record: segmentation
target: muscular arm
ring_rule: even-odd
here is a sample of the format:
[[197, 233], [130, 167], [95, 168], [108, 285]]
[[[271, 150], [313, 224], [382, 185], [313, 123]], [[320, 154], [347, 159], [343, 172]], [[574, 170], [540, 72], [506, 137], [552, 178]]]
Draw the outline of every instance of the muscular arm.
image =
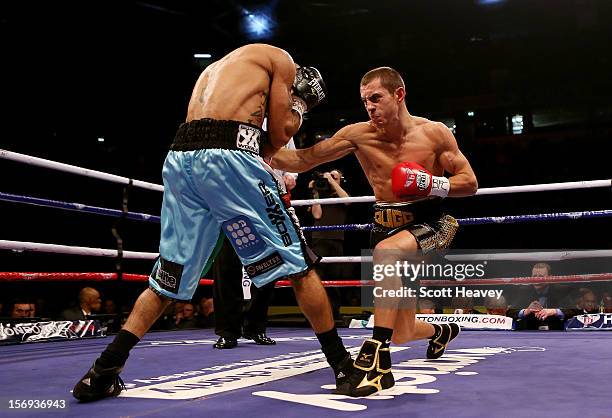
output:
[[439, 154], [438, 161], [445, 171], [451, 174], [449, 178], [450, 184], [450, 188], [449, 197], [458, 197], [469, 196], [475, 194], [478, 188], [477, 180], [474, 172], [469, 162], [459, 149], [456, 139], [450, 130], [445, 126], [440, 124], [439, 128], [442, 132], [442, 152]]
[[322, 141], [309, 148], [294, 150], [282, 149], [275, 153], [271, 158], [270, 165], [274, 168], [285, 171], [296, 172], [303, 172], [311, 169], [318, 165], [341, 158], [356, 150], [357, 148], [352, 141], [348, 139], [350, 126], [341, 129], [332, 137]]
[[296, 73], [295, 65], [291, 57], [284, 51], [279, 50], [272, 58], [272, 78], [271, 82], [268, 115], [268, 132], [271, 146], [275, 149], [282, 148], [299, 129], [301, 117], [296, 112], [291, 110], [292, 106], [291, 89]]

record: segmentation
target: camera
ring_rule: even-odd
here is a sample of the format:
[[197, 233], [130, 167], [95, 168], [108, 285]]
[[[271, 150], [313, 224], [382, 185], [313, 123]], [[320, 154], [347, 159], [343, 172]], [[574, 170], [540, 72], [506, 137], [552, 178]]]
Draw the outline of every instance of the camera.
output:
[[313, 187], [320, 195], [327, 195], [331, 194], [331, 187], [327, 178], [325, 178], [321, 172], [315, 171], [312, 176], [314, 184]]

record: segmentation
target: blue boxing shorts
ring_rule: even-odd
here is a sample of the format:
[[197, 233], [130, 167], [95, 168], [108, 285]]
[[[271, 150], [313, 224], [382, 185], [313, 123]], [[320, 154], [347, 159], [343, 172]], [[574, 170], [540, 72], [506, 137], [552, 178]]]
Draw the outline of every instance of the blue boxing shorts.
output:
[[163, 296], [177, 300], [190, 300], [195, 292], [201, 278], [208, 270], [221, 247], [224, 237], [228, 238], [241, 261], [249, 277], [258, 288], [275, 280], [302, 277], [319, 261], [319, 257], [307, 246], [294, 211], [282, 198], [286, 193], [283, 182], [259, 156], [259, 145], [265, 134], [259, 127], [240, 122], [202, 119], [181, 124], [163, 167], [164, 192], [161, 215], [160, 255], [149, 278], [150, 289]]

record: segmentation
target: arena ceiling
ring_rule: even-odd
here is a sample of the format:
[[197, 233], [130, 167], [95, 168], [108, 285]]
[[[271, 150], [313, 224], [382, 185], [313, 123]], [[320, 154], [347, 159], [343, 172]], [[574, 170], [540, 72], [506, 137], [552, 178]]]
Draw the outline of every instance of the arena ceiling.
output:
[[[473, 103], [486, 105], [508, 104], [609, 101], [611, 85], [608, 75], [612, 69], [609, 46], [612, 41], [610, 2], [603, 0], [383, 0], [375, 2], [360, 0], [279, 0], [264, 2], [225, 0], [193, 1], [148, 0], [131, 2], [94, 1], [82, 2], [3, 2], [0, 25], [3, 42], [3, 105], [6, 119], [14, 121], [7, 129], [19, 130], [34, 113], [39, 121], [34, 128], [46, 136], [64, 132], [66, 142], [81, 132], [67, 133], [73, 125], [85, 130], [108, 134], [127, 130], [149, 132], [150, 127], [133, 127], [142, 121], [156, 121], [156, 136], [169, 135], [183, 116], [191, 86], [205, 62], [194, 59], [193, 53], [210, 53], [213, 59], [247, 42], [268, 42], [287, 49], [297, 61], [319, 67], [327, 80], [330, 91], [328, 105], [317, 112], [324, 118], [362, 117], [357, 87], [361, 74], [376, 66], [391, 65], [405, 74], [409, 107], [418, 112], [451, 112]], [[265, 14], [269, 29], [255, 38], [244, 30], [248, 14]]]

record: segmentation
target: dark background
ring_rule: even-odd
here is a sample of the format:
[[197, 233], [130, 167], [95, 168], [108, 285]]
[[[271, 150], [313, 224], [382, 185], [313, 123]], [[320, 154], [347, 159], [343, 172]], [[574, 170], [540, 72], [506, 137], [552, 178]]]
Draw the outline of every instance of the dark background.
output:
[[[359, 100], [358, 83], [364, 72], [376, 66], [392, 66], [403, 74], [407, 88], [407, 106], [412, 114], [443, 121], [454, 128], [459, 144], [475, 169], [481, 187], [611, 178], [612, 98], [612, 5], [607, 0], [490, 0], [368, 1], [356, 0], [270, 1], [91, 1], [83, 2], [42, 2], [4, 1], [1, 7], [0, 30], [2, 61], [0, 146], [5, 149], [160, 184], [161, 165], [178, 124], [183, 121], [192, 86], [205, 65], [236, 47], [251, 42], [267, 42], [288, 50], [297, 62], [320, 68], [329, 89], [329, 100], [311, 113], [296, 139], [299, 146], [310, 146], [322, 135], [329, 135], [345, 124], [368, 118]], [[610, 219], [596, 219], [508, 225], [466, 226], [456, 238], [456, 248], [610, 248]], [[0, 202], [2, 239], [109, 248], [117, 246], [111, 231], [114, 218]], [[120, 209], [123, 186], [8, 161], [0, 160], [0, 191]], [[611, 208], [610, 188], [447, 199], [448, 207], [457, 217], [499, 215]], [[115, 271], [115, 261], [110, 259], [0, 251], [1, 271]], [[119, 226], [126, 250], [158, 251], [159, 226], [128, 220]], [[347, 179], [346, 188], [351, 195], [370, 195], [372, 191], [353, 156], [327, 166], [343, 168]], [[129, 210], [159, 215], [161, 193], [136, 189], [130, 191]], [[243, 24], [249, 13], [265, 12], [271, 29], [253, 37]], [[356, 254], [367, 245], [366, 233], [347, 233], [346, 254]], [[370, 222], [370, 205], [351, 205], [349, 222]], [[149, 273], [152, 262], [125, 261], [124, 268], [127, 272]], [[294, 198], [306, 197], [306, 185], [312, 176], [301, 174]], [[510, 119], [522, 114], [524, 125], [522, 132], [513, 135]], [[194, 59], [193, 53], [212, 53], [212, 60]], [[28, 292], [42, 292], [42, 284], [30, 285]], [[305, 226], [312, 221], [300, 210]], [[5, 286], [4, 295], [15, 292]]]

